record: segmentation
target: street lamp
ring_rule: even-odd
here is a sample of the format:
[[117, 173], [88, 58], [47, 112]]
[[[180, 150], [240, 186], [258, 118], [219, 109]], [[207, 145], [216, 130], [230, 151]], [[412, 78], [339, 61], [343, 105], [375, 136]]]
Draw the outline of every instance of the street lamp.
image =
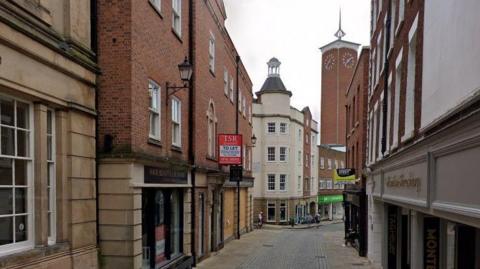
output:
[[250, 147], [255, 147], [257, 140], [257, 139], [256, 137], [254, 133], [252, 137], [251, 136], [251, 140], [252, 146]]
[[[191, 79], [191, 77], [193, 73], [193, 67], [190, 62], [189, 62], [187, 57], [185, 57], [184, 61], [178, 65], [179, 73], [180, 73], [180, 77], [183, 83], [184, 83], [183, 86], [177, 86], [174, 84], [170, 87], [170, 82], [166, 81], [167, 97], [168, 97], [180, 90], [189, 88], [189, 83]], [[168, 98], [167, 99], [167, 106], [168, 104]]]

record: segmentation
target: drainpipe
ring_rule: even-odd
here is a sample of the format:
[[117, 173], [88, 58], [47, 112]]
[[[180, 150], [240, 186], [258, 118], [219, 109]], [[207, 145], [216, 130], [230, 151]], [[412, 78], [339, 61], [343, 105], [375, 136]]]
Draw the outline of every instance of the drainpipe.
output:
[[[95, 158], [95, 189], [96, 197], [95, 201], [96, 205], [96, 238], [97, 248], [100, 244], [99, 225], [99, 180], [98, 176], [99, 172], [99, 160], [98, 155], [99, 139], [99, 128], [98, 119], [99, 115], [98, 106], [98, 84], [95, 90], [95, 111], [97, 114], [95, 118], [95, 144], [97, 148]], [[90, 5], [91, 25], [90, 23], [91, 31], [91, 49], [95, 55], [95, 62], [99, 61], [97, 55], [98, 50], [97, 39], [97, 0], [90, 0]]]
[[[190, 134], [188, 137], [189, 151], [188, 149], [189, 162], [191, 166], [191, 253], [193, 260], [193, 267], [196, 266], [195, 231], [196, 222], [195, 215], [196, 202], [195, 193], [195, 186], [196, 182], [195, 178], [196, 166], [195, 168], [194, 133], [195, 124], [194, 117], [195, 104], [194, 100], [195, 96], [194, 93], [195, 83], [196, 79], [195, 72], [193, 72], [189, 86], [189, 125], [188, 130]], [[189, 43], [188, 47], [189, 55], [190, 62], [192, 65], [193, 70], [195, 70], [194, 37], [194, 0], [189, 0]]]
[[[239, 89], [239, 72], [240, 56], [237, 55], [236, 58], [236, 108], [235, 112], [236, 116], [235, 127], [235, 134], [239, 135], [239, 94], [240, 96]], [[237, 232], [237, 239], [240, 239], [240, 179], [237, 179]], [[242, 175], [243, 173], [243, 168], [242, 170]], [[240, 153], [243, 154], [243, 151]]]
[[386, 138], [387, 134], [388, 106], [388, 100], [389, 96], [388, 91], [388, 76], [389, 66], [388, 53], [390, 48], [391, 20], [391, 1], [388, 1], [387, 18], [385, 27], [386, 27], [385, 31], [385, 35], [386, 41], [384, 59], [385, 59], [384, 68], [384, 90], [383, 88], [384, 98], [382, 108], [383, 117], [382, 122], [383, 126], [382, 130], [381, 149], [382, 155], [384, 155], [386, 148], [387, 143]]

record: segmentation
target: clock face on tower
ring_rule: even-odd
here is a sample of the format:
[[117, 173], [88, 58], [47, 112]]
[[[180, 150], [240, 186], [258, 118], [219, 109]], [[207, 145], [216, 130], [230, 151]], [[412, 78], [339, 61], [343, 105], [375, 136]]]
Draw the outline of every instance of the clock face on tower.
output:
[[328, 54], [330, 55], [327, 55], [324, 61], [324, 68], [327, 70], [332, 70], [332, 69], [335, 64], [336, 60], [333, 54]]
[[347, 52], [343, 54], [342, 58], [342, 62], [345, 67], [350, 69], [351, 68], [355, 65], [355, 58], [353, 54], [349, 52]]

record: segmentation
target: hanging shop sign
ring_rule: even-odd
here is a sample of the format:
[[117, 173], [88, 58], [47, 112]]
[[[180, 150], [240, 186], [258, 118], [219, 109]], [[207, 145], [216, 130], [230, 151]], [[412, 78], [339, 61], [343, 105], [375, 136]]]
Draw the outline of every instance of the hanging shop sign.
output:
[[439, 218], [431, 217], [425, 217], [424, 220], [424, 239], [423, 237], [424, 243], [424, 269], [436, 269], [440, 268], [439, 262], [440, 248], [439, 249], [440, 241], [440, 225]]
[[350, 168], [344, 168], [340, 169], [334, 169], [333, 172], [333, 177], [335, 182], [354, 183], [356, 179], [355, 170], [356, 169]]
[[172, 166], [170, 167], [163, 167], [165, 168], [160, 167], [144, 166], [144, 182], [147, 184], [188, 184], [188, 170], [185, 168]]
[[218, 161], [220, 165], [242, 165], [242, 135], [230, 134], [218, 134], [218, 154], [219, 158]]

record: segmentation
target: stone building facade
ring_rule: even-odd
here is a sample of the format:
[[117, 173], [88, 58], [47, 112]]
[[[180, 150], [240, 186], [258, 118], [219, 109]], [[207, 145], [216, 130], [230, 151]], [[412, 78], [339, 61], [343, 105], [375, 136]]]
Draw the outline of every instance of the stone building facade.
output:
[[318, 186], [318, 212], [321, 218], [326, 220], [343, 219], [344, 215], [343, 203], [343, 194], [344, 184], [335, 182], [333, 177], [335, 168], [345, 168], [345, 153], [342, 148], [325, 145], [318, 145], [318, 177], [319, 181]]
[[373, 262], [386, 268], [477, 268], [480, 264], [480, 217], [478, 213], [479, 197], [476, 190], [480, 188], [476, 168], [480, 156], [479, 139], [480, 114], [478, 113], [480, 80], [477, 75], [480, 69], [477, 61], [472, 60], [480, 55], [478, 35], [472, 35], [472, 31], [480, 26], [475, 11], [480, 8], [480, 3], [473, 1], [458, 2], [453, 10], [448, 1], [416, 0], [401, 1], [372, 1], [371, 83], [369, 90], [369, 111], [367, 165], [371, 171], [368, 175], [367, 188], [369, 210], [368, 221], [368, 256]]
[[308, 215], [314, 216], [317, 210], [316, 199], [318, 184], [318, 155], [316, 147], [316, 143], [318, 136], [318, 123], [312, 119], [311, 113], [308, 107], [300, 111], [290, 105], [291, 92], [286, 89], [279, 75], [280, 62], [276, 58], [272, 58], [268, 63], [268, 76], [261, 89], [256, 93], [257, 97], [253, 107], [253, 123], [254, 131], [258, 141], [253, 154], [254, 167], [253, 174], [255, 178], [254, 189], [254, 218], [257, 222], [259, 213], [263, 211], [263, 219], [264, 223], [281, 224], [288, 224], [291, 218], [297, 223], [302, 221]]
[[0, 2], [0, 55], [1, 59], [0, 78], [0, 205], [0, 268], [98, 268], [96, 243], [97, 238], [96, 219], [95, 168], [95, 119], [96, 75], [98, 71], [92, 46], [90, 12], [90, 1], [42, 1], [11, 0]]

